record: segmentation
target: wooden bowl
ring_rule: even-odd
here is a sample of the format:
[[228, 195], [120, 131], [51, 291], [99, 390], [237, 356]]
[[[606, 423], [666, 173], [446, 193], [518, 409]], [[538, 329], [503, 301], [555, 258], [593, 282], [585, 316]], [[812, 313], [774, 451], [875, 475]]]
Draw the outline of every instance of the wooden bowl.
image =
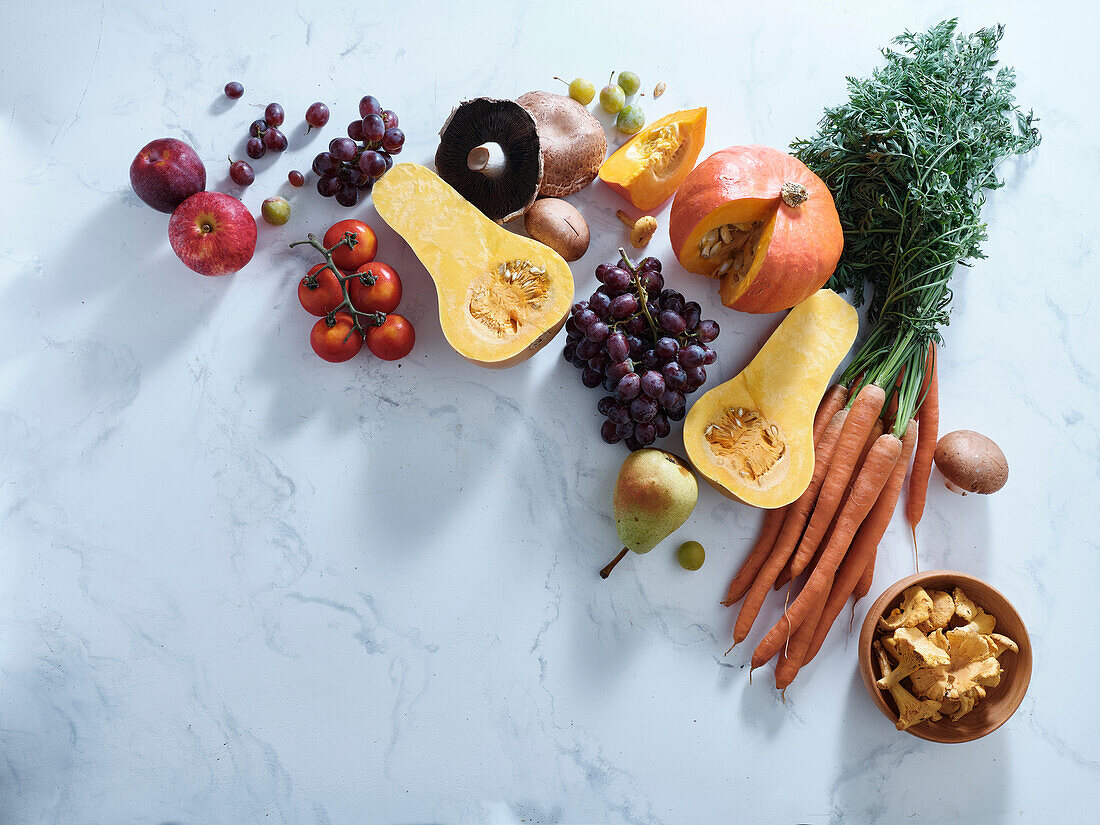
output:
[[1021, 617], [1004, 595], [980, 579], [958, 572], [941, 570], [915, 574], [902, 579], [887, 588], [872, 605], [863, 623], [858, 648], [859, 666], [863, 681], [874, 703], [891, 722], [896, 722], [898, 714], [889, 692], [880, 690], [874, 683], [878, 677], [878, 665], [872, 646], [875, 637], [878, 620], [899, 604], [904, 590], [914, 585], [951, 592], [958, 585], [977, 604], [996, 619], [995, 632], [1003, 634], [1017, 643], [1020, 652], [1005, 651], [999, 659], [1003, 672], [1000, 684], [987, 689], [987, 697], [976, 704], [973, 710], [956, 722], [945, 717], [938, 721], [928, 720], [908, 728], [907, 732], [925, 740], [943, 743], [960, 743], [978, 739], [994, 731], [1007, 721], [1020, 705], [1029, 685], [1032, 669], [1032, 651], [1028, 634]]

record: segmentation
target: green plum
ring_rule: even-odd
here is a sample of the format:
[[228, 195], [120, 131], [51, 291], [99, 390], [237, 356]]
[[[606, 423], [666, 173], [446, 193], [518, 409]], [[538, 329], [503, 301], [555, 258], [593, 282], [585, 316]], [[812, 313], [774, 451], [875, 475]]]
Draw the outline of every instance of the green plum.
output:
[[[595, 98], [595, 88], [593, 83], [586, 78], [578, 77], [567, 83], [568, 89], [569, 97], [583, 105], [588, 105]], [[555, 76], [556, 80], [566, 83], [564, 79]]]
[[645, 114], [640, 105], [636, 104], [629, 104], [622, 108], [617, 117], [616, 122], [616, 127], [621, 133], [632, 135], [640, 131], [644, 126], [646, 121]]
[[289, 219], [290, 213], [290, 205], [287, 200], [278, 196], [274, 196], [264, 200], [261, 207], [261, 213], [264, 220], [268, 223], [274, 225], [285, 225]]
[[693, 571], [700, 569], [704, 562], [705, 556], [705, 552], [703, 547], [698, 541], [686, 541], [677, 549], [677, 560], [683, 569]]
[[622, 88], [625, 95], [629, 97], [637, 93], [640, 87], [641, 83], [639, 76], [635, 72], [625, 71], [618, 74], [617, 85]]
[[625, 103], [625, 94], [622, 88], [618, 85], [611, 82], [614, 77], [614, 71], [609, 79], [609, 83], [600, 91], [600, 105], [608, 114], [617, 114], [623, 107]]

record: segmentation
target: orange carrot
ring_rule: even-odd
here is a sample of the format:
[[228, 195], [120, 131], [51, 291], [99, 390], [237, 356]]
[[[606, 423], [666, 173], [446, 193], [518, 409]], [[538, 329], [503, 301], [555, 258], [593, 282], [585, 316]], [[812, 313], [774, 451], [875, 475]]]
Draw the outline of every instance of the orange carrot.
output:
[[801, 668], [808, 660], [806, 656], [816, 629], [824, 602], [816, 611], [811, 612], [791, 637], [785, 649], [781, 654], [775, 670], [775, 685], [777, 689], [785, 691], [794, 679]]
[[828, 596], [835, 575], [857, 530], [878, 499], [881, 491], [891, 476], [901, 454], [902, 444], [893, 434], [883, 434], [871, 449], [825, 550], [795, 602], [788, 608], [756, 648], [751, 660], [751, 667], [756, 668], [768, 661], [781, 649], [789, 634], [794, 632], [808, 616], [819, 610]]
[[816, 501], [812, 515], [796, 551], [796, 557], [804, 558], [803, 565], [812, 557], [841, 504], [844, 493], [856, 467], [857, 460], [868, 440], [869, 435], [882, 410], [885, 398], [884, 389], [869, 383], [860, 390], [850, 408]]
[[[766, 516], [756, 543], [731, 582], [726, 597], [721, 603], [727, 607], [740, 600], [746, 593], [770, 554], [781, 529], [790, 505], [769, 512]], [[844, 405], [847, 399], [847, 388], [837, 383], [827, 390], [820, 403], [816, 413], [813, 428], [813, 437], [815, 445], [819, 444], [826, 428], [833, 417]]]
[[810, 662], [819, 650], [836, 618], [842, 610], [855, 585], [857, 594], [866, 577], [869, 583], [868, 569], [873, 576], [875, 551], [890, 522], [903, 485], [907, 468], [917, 440], [917, 422], [911, 420], [901, 443], [901, 454], [877, 500], [860, 527], [838, 571], [804, 661]]
[[915, 528], [922, 518], [925, 505], [928, 485], [938, 434], [939, 411], [938, 404], [938, 380], [934, 346], [930, 344], [929, 359], [931, 363], [927, 392], [918, 414], [919, 426], [918, 441], [909, 483], [906, 514], [915, 538]]
[[[862, 447], [859, 457], [853, 466], [852, 479], [847, 485], [837, 510], [842, 510], [851, 490], [853, 483], [863, 465], [872, 446], [884, 430], [884, 422], [882, 418], [876, 419], [866, 440]], [[816, 547], [805, 543], [800, 543], [789, 564], [790, 568], [790, 574], [787, 578], [794, 578], [800, 574], [820, 551], [821, 546], [828, 542], [829, 535], [827, 531], [823, 540], [817, 543]], [[837, 519], [834, 514], [829, 527], [830, 531]]]
[[801, 497], [789, 506], [788, 513], [771, 553], [746, 594], [735, 624], [733, 636], [735, 646], [746, 638], [773, 583], [787, 562], [803, 529], [824, 476], [847, 414], [847, 410], [841, 409], [834, 416], [825, 430], [815, 452], [815, 469], [809, 485]]

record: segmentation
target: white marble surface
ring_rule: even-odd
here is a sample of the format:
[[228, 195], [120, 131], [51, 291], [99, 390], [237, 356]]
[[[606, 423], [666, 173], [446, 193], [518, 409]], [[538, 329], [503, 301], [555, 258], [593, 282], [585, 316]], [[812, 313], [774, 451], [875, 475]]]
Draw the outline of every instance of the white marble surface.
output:
[[[719, 11], [719, 4], [466, 4], [192, 4], [143, 3], [6, 4], [0, 63], [0, 330], [0, 817], [2, 823], [663, 823], [716, 822], [832, 823], [1089, 821], [1100, 801], [1095, 636], [1091, 621], [1100, 569], [1094, 527], [1098, 480], [1097, 148], [1095, 6], [1088, 3], [854, 3], [841, 13], [813, 1]], [[285, 179], [352, 118], [358, 96], [371, 91], [398, 111], [410, 140], [403, 159], [430, 160], [437, 129], [456, 100], [554, 87], [551, 77], [630, 68], [669, 89], [649, 114], [709, 105], [708, 151], [745, 141], [784, 146], [843, 96], [845, 74], [866, 75], [891, 36], [958, 13], [965, 29], [1006, 22], [1001, 56], [1019, 69], [1019, 98], [1040, 112], [1044, 142], [988, 203], [988, 260], [959, 273], [940, 377], [944, 428], [975, 427], [997, 438], [1013, 466], [1009, 487], [991, 499], [957, 498], [934, 484], [921, 530], [922, 566], [956, 568], [985, 577], [1013, 599], [1031, 629], [1036, 666], [1029, 696], [1007, 727], [975, 744], [944, 748], [895, 732], [863, 693], [851, 642], [838, 634], [782, 701], [765, 678], [747, 684], [747, 650], [723, 658], [730, 617], [717, 603], [760, 517], [706, 489], [690, 522], [646, 558], [630, 557], [607, 583], [594, 574], [616, 548], [609, 489], [624, 451], [598, 441], [595, 400], [553, 345], [519, 368], [493, 373], [466, 364], [442, 341], [430, 279], [398, 238], [378, 222], [383, 257], [401, 271], [418, 347], [400, 366], [364, 357], [337, 367], [314, 358], [293, 286], [311, 260], [285, 244], [349, 214], [309, 189], [291, 193]], [[292, 150], [257, 164], [258, 180], [242, 197], [254, 212], [269, 193], [291, 196], [295, 214], [285, 228], [262, 225], [256, 259], [236, 276], [205, 280], [182, 267], [167, 245], [166, 220], [131, 194], [126, 168], [146, 140], [171, 134], [193, 143], [209, 167], [209, 187], [232, 192], [223, 160], [270, 99], [287, 107]], [[671, 283], [697, 297], [724, 328], [710, 386], [735, 374], [775, 321], [724, 311], [708, 285], [669, 265]], [[581, 293], [592, 290], [592, 269], [623, 241], [614, 197], [596, 185], [575, 199], [593, 226], [592, 250], [573, 270]], [[897, 522], [885, 539], [873, 594], [913, 567], [907, 535]], [[688, 537], [705, 543], [709, 561], [697, 575], [676, 568], [672, 548]], [[296, 127], [315, 98], [333, 107], [333, 122], [312, 141]], [[230, 105], [219, 91], [232, 78], [247, 86], [246, 98]], [[651, 251], [672, 262], [663, 229]]]

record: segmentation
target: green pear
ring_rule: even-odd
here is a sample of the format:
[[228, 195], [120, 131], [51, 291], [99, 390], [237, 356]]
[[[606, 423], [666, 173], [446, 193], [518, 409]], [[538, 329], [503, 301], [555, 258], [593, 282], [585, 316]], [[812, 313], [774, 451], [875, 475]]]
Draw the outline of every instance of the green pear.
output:
[[698, 487], [695, 475], [685, 461], [665, 451], [653, 448], [647, 448], [632, 452], [624, 461], [618, 475], [613, 496], [613, 512], [619, 539], [625, 546], [613, 561], [600, 571], [601, 577], [606, 578], [628, 550], [641, 554], [646, 553], [685, 522], [693, 510], [698, 497]]

